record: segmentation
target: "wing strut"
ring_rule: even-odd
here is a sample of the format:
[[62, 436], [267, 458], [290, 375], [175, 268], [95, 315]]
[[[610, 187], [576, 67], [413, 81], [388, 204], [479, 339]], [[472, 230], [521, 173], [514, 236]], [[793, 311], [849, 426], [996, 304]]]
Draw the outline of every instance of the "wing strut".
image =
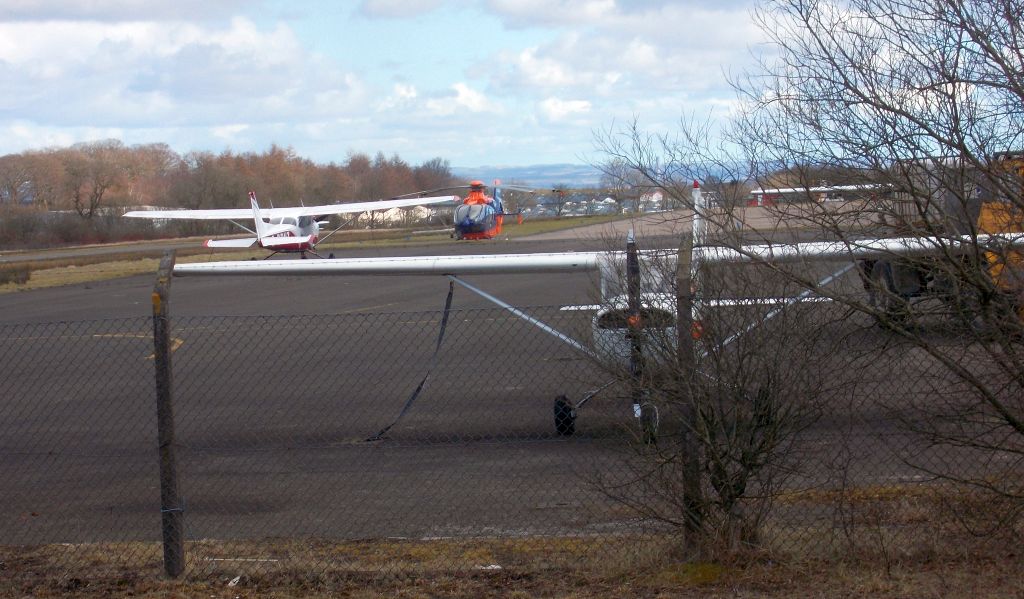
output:
[[383, 428], [376, 434], [366, 439], [365, 442], [369, 442], [381, 440], [386, 433], [390, 429], [402, 419], [425, 387], [429, 377], [436, 365], [439, 352], [442, 345], [449, 317], [454, 291], [454, 285], [450, 281], [449, 288], [444, 308], [442, 320], [438, 337], [434, 352], [431, 358], [430, 364], [425, 375], [411, 395], [396, 418], [389, 424]]
[[230, 219], [227, 221], [253, 235], [259, 236], [255, 231], [233, 220]]
[[[719, 344], [719, 349], [723, 348], [748, 333], [768, 320], [775, 317], [788, 307], [796, 303], [804, 301], [814, 301], [822, 299], [813, 297], [817, 292], [813, 289], [808, 289], [794, 297], [786, 298], [782, 301], [781, 305], [768, 312], [762, 320], [750, 324], [743, 330], [733, 334]], [[823, 287], [831, 283], [849, 271], [856, 267], [856, 263], [850, 263], [837, 271], [827, 276], [818, 282], [817, 288]], [[705, 356], [709, 353], [705, 350], [701, 353]]]
[[338, 232], [342, 228], [352, 222], [358, 218], [358, 214], [357, 216], [351, 218], [345, 221], [335, 229], [323, 237], [318, 240], [318, 243], [322, 243], [331, 236]]
[[560, 332], [539, 320], [503, 301], [494, 296], [487, 293], [452, 275], [446, 275], [451, 281], [458, 284], [488, 300], [511, 313], [562, 341], [581, 353], [592, 358], [596, 358], [596, 354], [592, 351], [570, 337]]

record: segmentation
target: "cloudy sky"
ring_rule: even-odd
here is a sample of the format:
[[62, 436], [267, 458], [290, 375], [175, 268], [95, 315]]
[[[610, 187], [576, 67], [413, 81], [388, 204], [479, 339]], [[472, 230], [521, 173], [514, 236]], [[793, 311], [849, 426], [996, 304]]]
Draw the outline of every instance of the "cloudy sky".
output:
[[276, 142], [318, 162], [343, 161], [350, 152], [397, 154], [413, 164], [439, 156], [458, 166], [582, 163], [594, 160], [594, 132], [637, 117], [647, 129], [667, 130], [686, 113], [726, 115], [733, 97], [725, 78], [750, 63], [750, 54], [762, 37], [751, 22], [747, 0], [367, 0], [329, 3], [310, 0], [0, 0], [0, 154], [104, 138], [118, 138], [128, 144], [166, 142], [177, 151], [261, 151]]

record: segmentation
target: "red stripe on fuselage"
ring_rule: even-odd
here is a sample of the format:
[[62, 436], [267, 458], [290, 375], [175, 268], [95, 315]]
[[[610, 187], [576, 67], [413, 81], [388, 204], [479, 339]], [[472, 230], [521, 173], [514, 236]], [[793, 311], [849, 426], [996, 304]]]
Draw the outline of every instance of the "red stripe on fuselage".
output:
[[[312, 236], [308, 242], [280, 245], [275, 245], [271, 247], [268, 247], [260, 243], [261, 247], [272, 250], [281, 251], [309, 251], [314, 249], [318, 240], [318, 236]], [[273, 237], [295, 237], [294, 233], [290, 232], [289, 233], [277, 235]]]

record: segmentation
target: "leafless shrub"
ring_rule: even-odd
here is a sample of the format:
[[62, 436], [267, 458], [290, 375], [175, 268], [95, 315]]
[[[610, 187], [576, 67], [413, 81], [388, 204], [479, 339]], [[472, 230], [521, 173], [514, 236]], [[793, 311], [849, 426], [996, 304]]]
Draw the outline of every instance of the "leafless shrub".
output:
[[[838, 389], [846, 384], [830, 351], [840, 340], [829, 327], [835, 315], [798, 302], [772, 294], [771, 290], [785, 292], [788, 283], [764, 268], [700, 266], [694, 274], [694, 325], [685, 332], [695, 343], [682, 343], [678, 327], [686, 326], [684, 318], [676, 319], [676, 296], [679, 284], [690, 280], [688, 272], [677, 282], [674, 262], [650, 262], [647, 280], [669, 284], [661, 293], [643, 292], [639, 321], [626, 314], [605, 324], [618, 326], [621, 347], [636, 338], [640, 350], [631, 362], [628, 352], [597, 348], [604, 367], [629, 385], [641, 412], [633, 456], [627, 462], [630, 474], [626, 482], [602, 480], [599, 487], [648, 519], [683, 530], [689, 546], [699, 553], [748, 549], [759, 546], [762, 525], [775, 499], [783, 489], [791, 490], [803, 472], [801, 433], [816, 423]], [[666, 297], [671, 297], [671, 316], [665, 316]], [[605, 308], [604, 318], [624, 311]], [[625, 305], [620, 298], [611, 305]]]
[[24, 284], [30, 279], [31, 273], [31, 269], [26, 266], [9, 266], [5, 267], [0, 267], [0, 285], [11, 283], [16, 284]]

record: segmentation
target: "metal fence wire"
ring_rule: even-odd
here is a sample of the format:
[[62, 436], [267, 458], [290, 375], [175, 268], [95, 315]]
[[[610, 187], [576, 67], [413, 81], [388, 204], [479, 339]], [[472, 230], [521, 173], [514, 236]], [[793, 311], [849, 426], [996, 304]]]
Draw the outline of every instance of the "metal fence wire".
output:
[[[629, 379], [612, 365], [593, 359], [503, 309], [451, 310], [442, 332], [442, 312], [289, 316], [173, 318], [171, 332], [176, 444], [189, 573], [245, 572], [263, 576], [287, 570], [401, 572], [414, 567], [487, 568], [520, 552], [543, 551], [553, 567], [611, 556], [634, 561], [661, 554], [671, 543], [679, 522], [673, 437], [681, 431], [671, 395], [645, 396], [660, 407], [659, 442], [645, 445], [634, 417]], [[44, 549], [70, 573], [94, 573], [98, 567], [160, 569], [160, 515], [151, 319], [0, 326], [0, 504], [0, 540], [10, 560], [27, 560]], [[833, 306], [814, 305], [796, 317], [818, 334], [803, 355], [778, 355], [809, 375], [789, 381], [814, 391], [800, 396], [805, 408], [771, 465], [750, 480], [741, 499], [760, 510], [761, 542], [792, 551], [858, 541], [850, 529], [867, 526], [909, 539], [932, 534], [933, 523], [909, 513], [883, 515], [855, 508], [857, 494], [903, 493], [910, 501], [931, 502], [935, 495], [907, 490], [932, 484], [935, 472], [977, 472], [992, 465], [983, 452], [933, 443], [913, 430], [910, 408], [968, 393], [932, 355], [894, 343], [894, 336]], [[592, 313], [537, 306], [527, 313], [593, 347]], [[575, 403], [602, 386], [602, 391], [578, 410], [574, 435], [556, 432], [552, 402], [562, 394]], [[707, 357], [738, 363], [744, 347], [737, 343], [732, 354]]]

